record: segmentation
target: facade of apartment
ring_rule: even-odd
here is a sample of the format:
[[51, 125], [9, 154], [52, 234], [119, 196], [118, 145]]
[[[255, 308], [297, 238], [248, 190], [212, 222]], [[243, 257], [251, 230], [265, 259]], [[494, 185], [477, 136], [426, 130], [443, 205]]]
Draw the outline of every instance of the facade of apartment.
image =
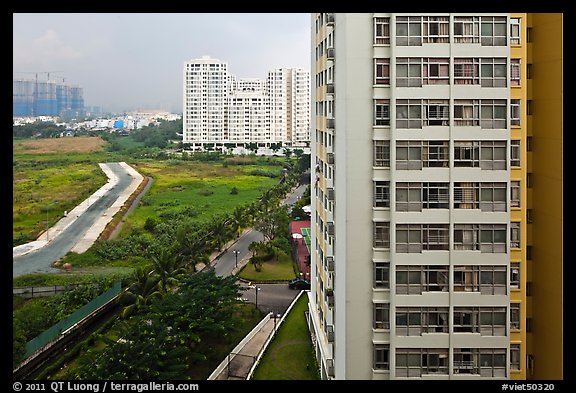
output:
[[288, 68], [278, 68], [269, 72], [266, 80], [256, 79], [238, 79], [228, 71], [228, 63], [205, 56], [199, 59], [191, 60], [184, 65], [184, 92], [183, 143], [187, 143], [195, 150], [202, 150], [209, 146], [217, 150], [223, 148], [244, 146], [249, 143], [256, 143], [264, 148], [281, 142], [283, 146], [307, 146], [310, 140], [309, 131], [309, 97], [310, 91], [309, 72], [300, 69]]
[[[546, 300], [559, 302], [559, 307], [537, 309], [531, 291], [538, 278], [531, 271], [530, 258], [536, 257], [536, 240], [531, 237], [536, 188], [531, 191], [536, 152], [531, 152], [532, 109], [540, 107], [532, 95], [542, 95], [542, 122], [548, 116], [557, 116], [541, 154], [561, 154], [561, 44], [561, 20], [551, 17], [540, 23], [548, 27], [547, 38], [560, 40], [560, 44], [540, 55], [528, 32], [536, 36], [530, 24], [541, 19], [526, 14], [483, 13], [479, 14], [317, 13], [312, 15], [312, 104], [314, 187], [316, 202], [312, 204], [312, 264], [309, 321], [323, 379], [442, 379], [499, 378], [503, 379], [554, 378], [545, 369], [561, 369], [562, 317], [562, 261], [561, 246], [553, 252], [555, 268], [547, 274], [556, 287]], [[540, 197], [558, 205], [560, 214], [541, 213], [558, 246], [562, 243], [561, 212], [561, 160], [546, 164], [541, 171], [543, 178], [553, 172], [552, 194]], [[542, 82], [542, 93], [531, 80], [532, 61], [553, 52], [554, 62], [545, 66], [557, 72], [552, 87]], [[548, 339], [560, 355], [535, 344], [538, 312], [551, 319], [558, 334]], [[552, 366], [543, 366], [538, 374], [539, 358]], [[550, 251], [539, 249], [545, 259]], [[550, 284], [540, 280], [543, 289]]]

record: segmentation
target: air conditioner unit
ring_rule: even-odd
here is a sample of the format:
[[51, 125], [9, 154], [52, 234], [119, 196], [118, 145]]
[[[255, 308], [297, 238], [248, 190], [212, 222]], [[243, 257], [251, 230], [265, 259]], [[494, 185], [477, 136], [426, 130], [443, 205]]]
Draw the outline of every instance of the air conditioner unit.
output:
[[334, 260], [333, 256], [329, 256], [327, 257], [326, 258], [326, 262], [327, 270], [330, 272], [334, 272], [335, 266]]
[[328, 222], [327, 225], [327, 229], [328, 235], [334, 236], [333, 235], [335, 234], [334, 223], [332, 222]]
[[335, 197], [334, 194], [334, 189], [332, 188], [328, 188], [327, 190], [327, 194], [328, 200], [333, 201], [334, 201]]
[[334, 164], [335, 158], [334, 153], [327, 153], [326, 155], [327, 159], [327, 163], [330, 164]]
[[330, 342], [334, 342], [334, 326], [332, 325], [326, 325], [326, 335], [329, 343]]

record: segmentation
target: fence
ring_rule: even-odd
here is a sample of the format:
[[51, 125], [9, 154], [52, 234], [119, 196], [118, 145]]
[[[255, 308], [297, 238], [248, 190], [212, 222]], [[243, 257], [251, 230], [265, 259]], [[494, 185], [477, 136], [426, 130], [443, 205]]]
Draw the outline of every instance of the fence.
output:
[[13, 294], [25, 298], [31, 298], [40, 297], [51, 296], [74, 289], [80, 286], [87, 285], [94, 285], [92, 284], [69, 284], [67, 285], [63, 285], [27, 287], [21, 287], [13, 288]]
[[57, 323], [26, 343], [26, 352], [24, 358], [28, 358], [34, 353], [42, 348], [54, 340], [61, 334], [65, 332], [80, 321], [116, 297], [121, 292], [121, 282], [117, 281], [110, 289], [94, 299], [90, 302], [59, 322]]

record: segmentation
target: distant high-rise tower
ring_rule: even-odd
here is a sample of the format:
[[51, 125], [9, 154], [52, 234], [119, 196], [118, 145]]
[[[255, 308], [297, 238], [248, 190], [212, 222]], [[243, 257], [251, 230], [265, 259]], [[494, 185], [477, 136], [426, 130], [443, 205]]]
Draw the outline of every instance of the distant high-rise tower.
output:
[[312, 15], [313, 128], [312, 161], [315, 173], [312, 212], [311, 290], [309, 294], [309, 320], [323, 379], [452, 379], [489, 378], [512, 379], [562, 379], [562, 16], [558, 14], [457, 13], [317, 13]]
[[81, 116], [85, 113], [83, 91], [81, 87], [71, 85], [50, 80], [43, 81], [24, 79], [15, 79], [13, 82], [13, 116], [21, 117], [32, 116]]
[[248, 143], [257, 143], [265, 148], [278, 143], [284, 146], [307, 146], [309, 142], [309, 73], [300, 69], [279, 68], [269, 72], [267, 80], [255, 79], [238, 79], [228, 72], [228, 64], [205, 56], [186, 63], [184, 69], [184, 92], [183, 143], [191, 144], [193, 149], [203, 149], [207, 147], [218, 149], [229, 146], [244, 146]]

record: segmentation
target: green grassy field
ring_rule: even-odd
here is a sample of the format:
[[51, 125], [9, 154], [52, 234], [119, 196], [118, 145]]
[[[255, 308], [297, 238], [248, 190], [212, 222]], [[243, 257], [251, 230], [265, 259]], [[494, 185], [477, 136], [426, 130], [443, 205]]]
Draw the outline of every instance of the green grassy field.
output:
[[[255, 201], [266, 190], [278, 183], [278, 179], [261, 176], [253, 176], [248, 173], [255, 168], [279, 171], [278, 166], [265, 165], [225, 166], [221, 163], [206, 163], [202, 162], [169, 160], [165, 161], [144, 160], [134, 163], [134, 167], [143, 174], [154, 178], [153, 184], [136, 211], [126, 220], [124, 233], [128, 233], [130, 228], [143, 226], [147, 218], [160, 219], [162, 215], [171, 211], [177, 211], [184, 207], [191, 208], [197, 213], [196, 220], [202, 220], [208, 219], [217, 214], [231, 214], [235, 207]], [[238, 190], [237, 194], [230, 194], [233, 188]]]
[[[97, 164], [107, 157], [102, 150], [102, 141], [98, 138], [71, 138], [59, 140], [21, 140], [13, 142], [13, 246], [35, 240], [46, 228], [46, 222], [50, 226], [62, 217], [65, 211], [69, 211], [106, 183], [107, 179]], [[57, 142], [61, 142], [65, 146], [60, 146]]]
[[320, 379], [315, 360], [314, 353], [304, 313], [308, 307], [308, 296], [302, 295], [296, 303], [277, 332], [276, 336], [271, 342], [260, 361], [253, 375], [253, 380], [316, 380]]
[[256, 271], [254, 265], [251, 263], [246, 264], [239, 273], [238, 276], [246, 280], [253, 281], [261, 281], [290, 280], [296, 277], [293, 261], [289, 255], [281, 254], [277, 261], [274, 259], [262, 263], [261, 272]]

